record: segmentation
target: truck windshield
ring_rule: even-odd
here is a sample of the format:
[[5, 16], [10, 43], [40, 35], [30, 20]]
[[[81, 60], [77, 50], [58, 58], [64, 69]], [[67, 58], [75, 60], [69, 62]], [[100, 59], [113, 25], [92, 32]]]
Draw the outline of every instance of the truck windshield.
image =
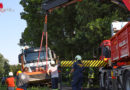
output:
[[[39, 52], [33, 52], [29, 53], [26, 53], [25, 55], [25, 59], [27, 63], [32, 62], [34, 62], [38, 60], [38, 58]], [[41, 61], [46, 60], [46, 52], [40, 52], [40, 56], [39, 60]]]
[[105, 58], [110, 58], [111, 57], [111, 53], [110, 48], [109, 46], [106, 46], [102, 48], [103, 50], [103, 56], [105, 56]]

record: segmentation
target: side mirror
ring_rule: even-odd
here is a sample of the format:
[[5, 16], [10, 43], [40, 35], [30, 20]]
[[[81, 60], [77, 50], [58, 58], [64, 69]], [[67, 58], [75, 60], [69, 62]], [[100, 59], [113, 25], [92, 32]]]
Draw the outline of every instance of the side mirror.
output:
[[19, 54], [18, 59], [19, 63], [21, 63], [21, 58], [22, 54]]
[[52, 49], [51, 54], [52, 52], [52, 58], [56, 59], [56, 55], [54, 51]]

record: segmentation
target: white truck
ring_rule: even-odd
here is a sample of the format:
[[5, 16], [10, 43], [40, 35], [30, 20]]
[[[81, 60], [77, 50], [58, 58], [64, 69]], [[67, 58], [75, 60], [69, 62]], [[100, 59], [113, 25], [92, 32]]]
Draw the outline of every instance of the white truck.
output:
[[[41, 50], [38, 48], [27, 48], [23, 49], [21, 54], [19, 56], [19, 63], [21, 63], [21, 68], [23, 71], [26, 66], [28, 68], [28, 72], [25, 72], [26, 74], [30, 76], [30, 78], [29, 82], [35, 83], [33, 82], [40, 82], [41, 80], [42, 84], [48, 83], [46, 82], [50, 82], [50, 76], [48, 76], [46, 72], [50, 66], [50, 62], [53, 61], [57, 60], [56, 59], [56, 55], [49, 47], [47, 51], [48, 53], [48, 57], [46, 54], [46, 50], [47, 49], [43, 48]], [[48, 58], [45, 57], [47, 56]], [[38, 59], [39, 57], [39, 61]], [[43, 83], [44, 82], [46, 83]]]

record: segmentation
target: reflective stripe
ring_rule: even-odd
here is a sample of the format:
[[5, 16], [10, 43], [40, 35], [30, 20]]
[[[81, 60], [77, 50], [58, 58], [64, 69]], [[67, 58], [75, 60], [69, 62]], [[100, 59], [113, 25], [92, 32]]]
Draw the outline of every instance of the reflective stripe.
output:
[[94, 78], [94, 73], [90, 74], [88, 74], [88, 78]]

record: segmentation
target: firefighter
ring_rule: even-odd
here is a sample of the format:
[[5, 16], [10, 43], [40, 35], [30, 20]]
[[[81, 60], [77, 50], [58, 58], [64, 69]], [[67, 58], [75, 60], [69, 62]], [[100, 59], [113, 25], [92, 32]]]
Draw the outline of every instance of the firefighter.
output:
[[89, 89], [91, 87], [93, 87], [93, 83], [94, 75], [94, 71], [92, 67], [90, 67], [88, 73], [88, 85]]
[[6, 83], [8, 87], [7, 90], [15, 90], [15, 78], [13, 76], [13, 72], [9, 72], [9, 76], [6, 80]]
[[17, 90], [21, 89], [19, 90], [27, 90], [27, 86], [29, 81], [29, 76], [25, 73], [23, 72], [28, 72], [28, 68], [26, 66], [23, 71], [22, 73], [22, 71], [18, 71], [17, 74], [17, 78], [16, 83], [18, 88], [17, 89]]
[[49, 76], [51, 72], [51, 78], [52, 86], [52, 90], [58, 90], [58, 76], [59, 78], [58, 69], [58, 65], [53, 61], [51, 61], [50, 65], [51, 63], [51, 65], [48, 70], [47, 72]]
[[72, 73], [72, 90], [81, 90], [82, 83], [83, 79], [83, 74], [82, 73], [83, 69], [83, 65], [81, 61], [82, 57], [79, 55], [78, 54], [75, 58], [77, 61], [73, 64], [72, 69], [70, 73]]
[[1, 80], [1, 84], [4, 85], [5, 85], [6, 77], [4, 75]]

